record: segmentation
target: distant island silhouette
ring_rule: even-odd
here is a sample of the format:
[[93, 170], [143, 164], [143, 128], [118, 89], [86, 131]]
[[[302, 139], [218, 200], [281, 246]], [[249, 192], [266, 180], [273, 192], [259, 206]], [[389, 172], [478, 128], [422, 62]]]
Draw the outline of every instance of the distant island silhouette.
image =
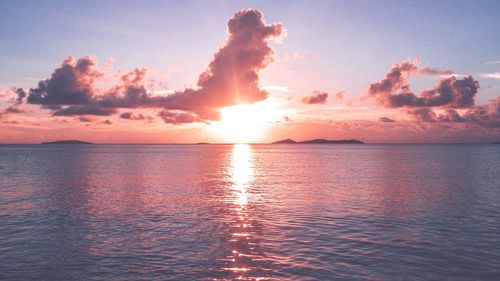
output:
[[45, 142], [40, 143], [45, 145], [48, 144], [94, 144], [90, 142], [88, 142], [77, 140], [57, 140], [59, 141]]
[[297, 141], [290, 139], [285, 139], [283, 140], [277, 141], [270, 144], [364, 144], [364, 142], [357, 140], [353, 139], [347, 140], [337, 140], [317, 139], [301, 141]]

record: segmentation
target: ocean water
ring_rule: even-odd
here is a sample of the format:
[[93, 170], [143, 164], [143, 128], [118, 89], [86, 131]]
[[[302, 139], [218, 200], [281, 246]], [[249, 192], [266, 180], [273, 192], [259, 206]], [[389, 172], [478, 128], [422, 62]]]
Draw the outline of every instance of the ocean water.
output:
[[500, 280], [500, 146], [489, 145], [238, 145], [0, 145], [0, 280], [232, 280], [236, 279], [251, 280]]

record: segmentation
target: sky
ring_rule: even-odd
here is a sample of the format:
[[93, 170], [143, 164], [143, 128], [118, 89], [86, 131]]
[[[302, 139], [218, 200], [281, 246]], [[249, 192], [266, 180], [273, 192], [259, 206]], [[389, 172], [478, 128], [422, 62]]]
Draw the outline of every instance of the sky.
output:
[[63, 139], [77, 139], [100, 143], [136, 143], [269, 142], [287, 138], [301, 140], [317, 138], [338, 139], [356, 139], [373, 143], [467, 142], [476, 143], [500, 141], [500, 3], [496, 1], [137, 1], [2, 1], [0, 8], [0, 143], [34, 143]]

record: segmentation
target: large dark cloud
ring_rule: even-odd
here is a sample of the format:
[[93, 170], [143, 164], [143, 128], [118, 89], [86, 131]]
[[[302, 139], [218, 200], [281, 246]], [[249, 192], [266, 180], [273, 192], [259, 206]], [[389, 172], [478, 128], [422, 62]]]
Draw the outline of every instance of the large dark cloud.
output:
[[387, 108], [408, 107], [444, 107], [457, 108], [470, 107], [474, 105], [474, 98], [479, 88], [479, 83], [471, 76], [458, 79], [454, 76], [441, 79], [432, 90], [424, 91], [418, 96], [411, 91], [408, 82], [409, 77], [414, 74], [427, 75], [448, 75], [452, 73], [451, 71], [432, 68], [427, 67], [423, 68], [419, 68], [417, 60], [413, 61], [408, 60], [393, 65], [382, 80], [376, 83], [370, 85], [367, 94], [375, 99], [377, 103]]
[[322, 104], [326, 103], [328, 97], [328, 93], [325, 92], [315, 91], [309, 96], [305, 97], [301, 99], [302, 102], [306, 104]]
[[416, 106], [422, 105], [425, 106], [444, 106], [456, 108], [470, 107], [474, 105], [474, 99], [479, 87], [479, 82], [475, 80], [472, 76], [465, 77], [462, 79], [458, 79], [454, 76], [442, 80], [431, 90], [422, 92], [421, 96], [414, 101]]
[[29, 89], [28, 103], [34, 104], [59, 105], [77, 105], [86, 104], [92, 101], [96, 89], [94, 83], [98, 79], [104, 75], [97, 69], [95, 59], [91, 57], [83, 57], [77, 60], [70, 56], [63, 61], [61, 67], [55, 69], [50, 78], [39, 82], [37, 87]]

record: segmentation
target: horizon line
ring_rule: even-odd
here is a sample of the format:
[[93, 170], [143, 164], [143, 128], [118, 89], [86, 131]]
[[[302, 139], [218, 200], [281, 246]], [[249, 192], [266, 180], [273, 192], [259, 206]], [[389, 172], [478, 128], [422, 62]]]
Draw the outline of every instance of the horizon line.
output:
[[[361, 145], [354, 143], [301, 143], [300, 142], [294, 143], [284, 143], [262, 142], [221, 142], [211, 143], [207, 142], [187, 143], [110, 143], [112, 142], [106, 143], [88, 142], [90, 143], [74, 144], [48, 144], [51, 145], [234, 145], [238, 144], [257, 145], [323, 145]], [[460, 144], [471, 145], [481, 145], [500, 144], [500, 142], [493, 141], [495, 142], [365, 142], [362, 144], [375, 145], [396, 145], [400, 144], [413, 145], [427, 145], [431, 144], [442, 145], [451, 144], [456, 145]], [[0, 145], [47, 145], [40, 142], [38, 143], [0, 143]]]

